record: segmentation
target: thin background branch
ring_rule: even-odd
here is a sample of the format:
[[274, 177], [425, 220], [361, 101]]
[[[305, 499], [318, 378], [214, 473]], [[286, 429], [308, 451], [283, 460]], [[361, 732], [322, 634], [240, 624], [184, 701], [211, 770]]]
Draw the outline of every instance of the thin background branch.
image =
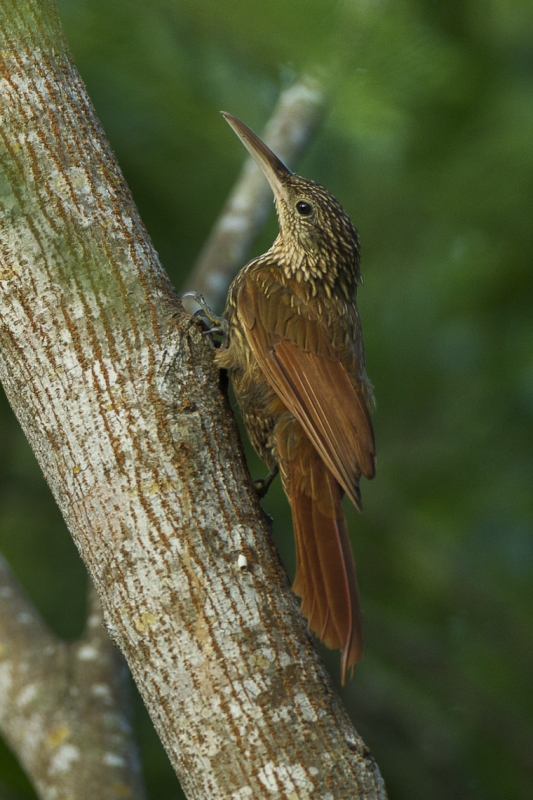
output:
[[86, 629], [81, 639], [70, 643], [59, 640], [45, 625], [11, 572], [5, 560], [0, 555], [0, 728], [43, 800], [58, 800], [75, 797], [80, 800], [112, 800], [121, 794], [135, 800], [142, 800], [145, 796], [141, 778], [139, 757], [130, 722], [128, 680], [125, 662], [103, 629], [101, 608], [94, 590], [90, 590], [89, 611]]

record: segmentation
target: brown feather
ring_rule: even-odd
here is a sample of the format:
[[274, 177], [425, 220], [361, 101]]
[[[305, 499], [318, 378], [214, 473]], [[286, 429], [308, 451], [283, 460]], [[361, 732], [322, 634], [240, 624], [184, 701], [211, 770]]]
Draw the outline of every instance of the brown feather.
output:
[[[341, 502], [343, 490], [310, 444], [301, 428], [297, 445], [298, 457], [291, 460], [286, 443], [287, 425], [278, 434], [278, 449], [280, 454], [282, 480], [290, 501], [293, 517], [297, 556], [297, 570], [292, 589], [303, 599], [301, 607], [310, 627], [328, 647], [342, 649], [341, 679], [344, 684], [348, 670], [359, 661], [362, 653], [362, 630], [355, 568]], [[304, 462], [306, 479], [302, 481], [302, 462]]]
[[[271, 310], [273, 303], [265, 302], [265, 295], [256, 281], [250, 281], [242, 286], [238, 296], [238, 313], [244, 322], [246, 335], [253, 352], [268, 382], [294, 416], [298, 419], [320, 455], [356, 506], [360, 508], [359, 478], [361, 474], [372, 479], [375, 471], [375, 450], [372, 426], [363, 393], [355, 388], [344, 366], [331, 347], [318, 322], [303, 318], [285, 304], [277, 303], [278, 315], [272, 328], [266, 326], [272, 322]], [[308, 330], [305, 342], [292, 341], [286, 337], [303, 327]], [[306, 325], [290, 326], [295, 318]], [[312, 340], [314, 353], [308, 349]]]

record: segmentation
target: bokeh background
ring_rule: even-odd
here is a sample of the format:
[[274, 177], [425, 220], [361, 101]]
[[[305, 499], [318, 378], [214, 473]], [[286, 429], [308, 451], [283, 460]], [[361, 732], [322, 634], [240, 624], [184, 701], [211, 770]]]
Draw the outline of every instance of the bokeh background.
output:
[[[365, 285], [359, 293], [369, 368], [379, 401], [375, 421], [379, 460], [376, 481], [363, 485], [364, 517], [347, 509], [357, 561], [365, 621], [366, 654], [343, 696], [353, 720], [378, 760], [392, 800], [525, 800], [533, 797], [533, 544], [531, 486], [533, 475], [533, 196], [533, 6], [529, 0], [345, 0], [201, 0], [60, 0], [60, 13], [76, 60], [159, 254], [177, 289], [182, 287], [242, 163], [245, 152], [217, 111], [231, 110], [260, 132], [281, 90], [305, 70], [317, 69], [331, 86], [331, 111], [298, 167], [298, 172], [325, 184], [344, 204], [361, 232]], [[50, 626], [64, 637], [75, 637], [83, 626], [86, 580], [83, 568], [33, 456], [4, 398], [0, 402], [0, 547]], [[177, 783], [138, 697], [136, 715], [150, 800], [180, 798]], [[274, 486], [266, 501], [289, 572], [294, 569], [290, 517], [280, 486]], [[0, 744], [0, 799], [35, 797], [11, 753]], [[273, 215], [253, 254], [266, 250], [277, 231]], [[338, 654], [323, 654], [337, 681]], [[256, 478], [265, 470], [250, 454], [250, 468]]]

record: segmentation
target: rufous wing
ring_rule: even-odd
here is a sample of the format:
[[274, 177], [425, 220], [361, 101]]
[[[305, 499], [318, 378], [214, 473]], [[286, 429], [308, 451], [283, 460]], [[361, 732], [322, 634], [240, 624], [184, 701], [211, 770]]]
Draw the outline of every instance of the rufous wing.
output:
[[243, 323], [247, 338], [259, 365], [268, 382], [304, 429], [323, 461], [357, 507], [361, 507], [359, 487], [359, 476], [373, 478], [375, 469], [375, 451], [372, 425], [363, 391], [355, 386], [339, 353], [332, 348], [327, 332], [319, 321], [307, 315], [301, 304], [292, 306], [288, 299], [288, 290], [281, 286], [273, 293], [271, 286], [268, 297], [260, 284], [249, 280], [240, 289], [237, 301], [237, 312]]

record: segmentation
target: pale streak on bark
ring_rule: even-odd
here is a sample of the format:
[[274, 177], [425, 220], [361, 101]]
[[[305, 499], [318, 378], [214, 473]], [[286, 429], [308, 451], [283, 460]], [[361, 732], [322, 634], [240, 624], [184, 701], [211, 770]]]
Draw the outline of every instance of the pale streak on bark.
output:
[[101, 615], [93, 608], [84, 637], [72, 643], [60, 642], [45, 626], [11, 573], [5, 561], [0, 556], [0, 728], [43, 800], [68, 800], [75, 797], [79, 800], [117, 800], [120, 796], [140, 800], [145, 797], [140, 772], [140, 760], [134, 741], [130, 719], [124, 710], [129, 706], [127, 668], [120, 654], [103, 633]]
[[123, 652], [188, 798], [314, 798], [324, 800], [385, 797], [382, 780], [370, 753], [353, 728], [315, 652], [269, 537], [268, 527], [249, 482], [235, 428], [212, 360], [212, 347], [176, 299], [144, 229], [61, 36], [49, 0], [0, 0], [3, 65], [1, 74], [0, 283], [0, 374], [9, 398], [35, 452], [98, 591], [109, 631]]
[[[214, 311], [223, 307], [229, 284], [238, 270], [246, 264], [250, 248], [264, 223], [269, 209], [273, 204], [272, 192], [263, 174], [252, 159], [248, 157], [234, 187], [198, 258], [188, 282], [188, 288], [200, 292]], [[315, 131], [324, 113], [325, 98], [318, 81], [310, 76], [296, 82], [282, 93], [262, 136], [275, 153], [290, 167], [296, 162]], [[221, 137], [225, 133], [221, 124]], [[234, 143], [239, 146], [237, 138]]]

